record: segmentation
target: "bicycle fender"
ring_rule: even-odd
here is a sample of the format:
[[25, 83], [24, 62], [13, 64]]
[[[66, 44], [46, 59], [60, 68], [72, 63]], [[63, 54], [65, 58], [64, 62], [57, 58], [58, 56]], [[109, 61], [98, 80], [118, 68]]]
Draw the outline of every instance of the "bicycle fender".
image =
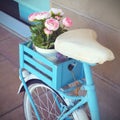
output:
[[[33, 80], [34, 79], [39, 79], [39, 78], [32, 74], [28, 74], [24, 76], [23, 74], [23, 76], [26, 83], [26, 84]], [[23, 87], [24, 88], [22, 81], [21, 83], [18, 90], [17, 94], [18, 94], [23, 91]]]

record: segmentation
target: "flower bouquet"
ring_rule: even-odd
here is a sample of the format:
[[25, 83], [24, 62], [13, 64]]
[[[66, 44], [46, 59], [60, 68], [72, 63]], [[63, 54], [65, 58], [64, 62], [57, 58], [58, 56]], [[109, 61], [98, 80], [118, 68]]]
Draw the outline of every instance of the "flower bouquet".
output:
[[62, 10], [60, 9], [55, 8], [51, 8], [49, 11], [41, 12], [35, 12], [29, 15], [28, 20], [32, 23], [30, 27], [31, 33], [32, 33], [31, 38], [32, 41], [34, 45], [40, 48], [47, 49], [54, 49], [54, 43], [57, 37], [58, 36], [63, 33], [69, 30], [67, 29], [70, 28], [72, 25], [72, 21], [69, 17], [65, 17], [63, 16], [64, 14]]

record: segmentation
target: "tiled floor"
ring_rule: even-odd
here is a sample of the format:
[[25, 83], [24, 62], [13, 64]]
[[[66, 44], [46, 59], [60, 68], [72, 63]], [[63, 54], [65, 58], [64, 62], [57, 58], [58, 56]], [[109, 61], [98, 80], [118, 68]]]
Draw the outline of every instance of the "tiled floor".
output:
[[6, 29], [1, 26], [0, 27], [0, 120], [25, 120], [23, 111], [22, 102], [23, 95], [21, 94], [17, 94], [17, 91], [19, 87], [20, 83], [18, 72], [19, 64], [19, 59], [18, 47], [19, 43], [23, 41], [21, 38], [10, 32]]

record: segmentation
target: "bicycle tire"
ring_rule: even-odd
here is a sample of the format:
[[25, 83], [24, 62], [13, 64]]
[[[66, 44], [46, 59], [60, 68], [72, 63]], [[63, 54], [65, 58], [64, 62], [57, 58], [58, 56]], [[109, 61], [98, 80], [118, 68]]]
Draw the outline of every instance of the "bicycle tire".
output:
[[[61, 115], [61, 110], [63, 105], [67, 105], [66, 104], [63, 98], [55, 91], [45, 84], [43, 83], [32, 83], [34, 84], [30, 84], [28, 88], [30, 93], [31, 94], [35, 104], [38, 110], [41, 120], [58, 120], [60, 113]], [[37, 120], [37, 119], [30, 103], [29, 100], [27, 93], [25, 91], [24, 98], [24, 112], [26, 120]], [[76, 113], [73, 113], [75, 114], [71, 116], [73, 116], [71, 120], [88, 120], [86, 119], [81, 119], [80, 115], [77, 111]], [[55, 98], [59, 101], [60, 104], [56, 103]], [[77, 116], [77, 119], [74, 118], [74, 115]], [[84, 112], [85, 116], [86, 116], [85, 112], [83, 111], [81, 112]], [[54, 99], [53, 97], [54, 94]], [[83, 116], [82, 118], [84, 118]]]
[[75, 111], [72, 113], [72, 114], [74, 118], [74, 120], [90, 120], [90, 117], [89, 119], [86, 113], [83, 109], [79, 109]]

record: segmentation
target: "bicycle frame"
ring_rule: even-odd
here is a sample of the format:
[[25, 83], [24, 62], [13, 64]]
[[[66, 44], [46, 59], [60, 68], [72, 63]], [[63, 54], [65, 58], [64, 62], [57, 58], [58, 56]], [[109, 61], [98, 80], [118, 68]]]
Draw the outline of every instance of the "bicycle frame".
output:
[[[40, 120], [40, 117], [31, 96], [26, 83], [22, 74], [22, 70], [24, 69], [28, 70], [31, 74], [33, 74], [42, 80], [50, 86], [54, 86], [52, 88], [55, 90], [57, 90], [59, 94], [65, 98], [73, 100], [79, 100], [79, 102], [75, 105], [70, 108], [71, 109], [66, 111], [68, 112], [63, 113], [65, 114], [60, 116], [59, 120], [64, 120], [68, 115], [72, 113], [77, 109], [87, 103], [90, 111], [91, 119], [94, 120], [100, 120], [97, 98], [95, 88], [95, 86], [92, 78], [91, 69], [90, 70], [91, 65], [88, 64], [83, 62], [78, 61], [71, 59], [68, 60], [56, 65], [52, 62], [46, 59], [42, 56], [31, 49], [33, 48], [28, 48], [27, 45], [29, 43], [22, 43], [24, 44], [20, 44], [19, 48], [20, 62], [20, 67], [19, 71], [20, 79], [29, 97], [30, 102], [36, 115], [38, 120]], [[77, 79], [82, 79], [84, 76], [86, 80], [85, 82], [86, 83], [82, 85], [82, 88], [87, 91], [86, 95], [84, 96], [71, 96], [67, 95], [63, 92], [60, 89], [66, 85], [74, 81], [72, 78], [73, 77], [68, 77], [68, 80], [64, 82], [64, 76], [63, 78], [57, 73], [61, 73], [62, 69], [68, 76], [70, 76], [68, 68], [68, 64], [69, 65], [74, 63], [77, 63], [78, 65], [79, 66], [75, 68], [75, 72], [77, 77]], [[39, 62], [38, 64], [38, 60], [44, 61], [47, 66], [47, 68], [46, 69], [44, 65], [42, 66]], [[42, 70], [44, 70], [47, 75], [47, 76], [42, 73]], [[63, 79], [63, 80], [61, 83], [61, 79]], [[80, 72], [80, 73], [78, 72], [79, 70]], [[82, 71], [83, 70], [85, 71]]]

